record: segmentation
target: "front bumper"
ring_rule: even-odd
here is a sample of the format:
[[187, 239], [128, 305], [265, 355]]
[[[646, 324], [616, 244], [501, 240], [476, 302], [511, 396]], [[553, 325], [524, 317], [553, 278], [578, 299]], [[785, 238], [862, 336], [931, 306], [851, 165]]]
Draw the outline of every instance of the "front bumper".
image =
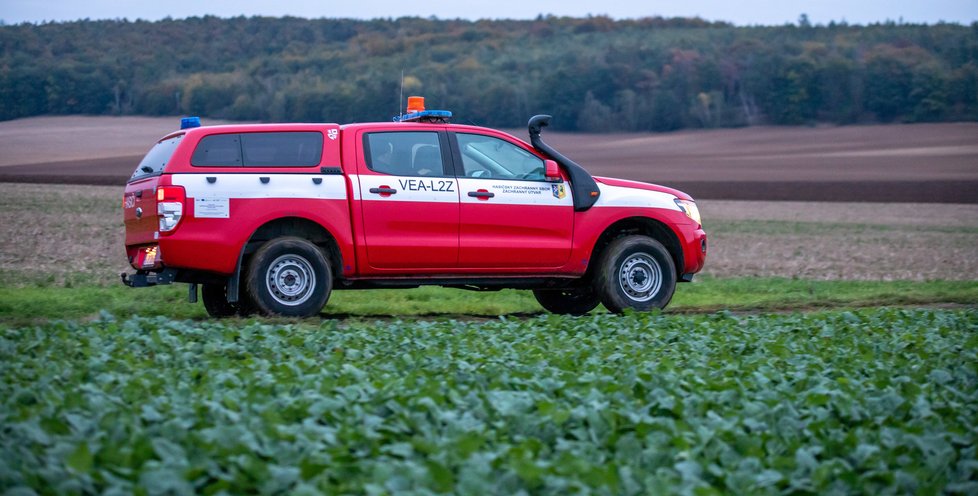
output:
[[695, 228], [688, 230], [685, 229], [681, 230], [684, 265], [681, 269], [677, 267], [681, 274], [680, 279], [687, 282], [692, 280], [692, 275], [700, 271], [704, 266], [707, 253], [707, 235], [700, 225]]

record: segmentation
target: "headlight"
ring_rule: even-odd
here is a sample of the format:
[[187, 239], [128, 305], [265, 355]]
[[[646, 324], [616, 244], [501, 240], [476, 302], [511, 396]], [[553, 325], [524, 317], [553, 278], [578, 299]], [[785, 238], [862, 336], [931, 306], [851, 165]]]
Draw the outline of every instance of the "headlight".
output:
[[687, 216], [698, 224], [702, 225], [700, 214], [696, 205], [694, 201], [690, 200], [675, 199], [675, 202], [677, 205]]

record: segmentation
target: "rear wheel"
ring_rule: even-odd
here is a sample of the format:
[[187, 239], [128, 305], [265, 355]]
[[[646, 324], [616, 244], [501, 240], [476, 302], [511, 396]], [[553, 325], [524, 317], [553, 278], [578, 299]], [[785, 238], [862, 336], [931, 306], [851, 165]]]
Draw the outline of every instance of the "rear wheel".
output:
[[609, 311], [620, 313], [627, 308], [643, 311], [666, 307], [674, 293], [676, 284], [676, 270], [671, 255], [661, 243], [647, 236], [634, 235], [619, 238], [611, 242], [599, 258], [594, 279], [594, 288], [601, 301]]
[[259, 249], [251, 259], [246, 276], [246, 286], [248, 299], [262, 314], [301, 317], [309, 317], [318, 315], [328, 299], [332, 285], [332, 274], [328, 261], [319, 248], [307, 240], [294, 237], [283, 237], [268, 242]]
[[598, 297], [591, 287], [551, 290], [534, 290], [533, 294], [542, 307], [552, 313], [558, 314], [577, 315], [583, 315], [596, 308], [600, 302]]
[[221, 318], [233, 316], [238, 314], [238, 308], [236, 304], [228, 302], [226, 291], [226, 284], [203, 284], [201, 288], [201, 295], [204, 306], [209, 316], [216, 318]]
[[233, 304], [229, 302], [227, 296], [226, 284], [203, 284], [201, 288], [201, 294], [204, 306], [209, 316], [216, 318], [222, 318], [234, 316], [248, 316], [255, 312], [254, 304], [252, 304], [246, 294], [241, 294], [239, 300]]

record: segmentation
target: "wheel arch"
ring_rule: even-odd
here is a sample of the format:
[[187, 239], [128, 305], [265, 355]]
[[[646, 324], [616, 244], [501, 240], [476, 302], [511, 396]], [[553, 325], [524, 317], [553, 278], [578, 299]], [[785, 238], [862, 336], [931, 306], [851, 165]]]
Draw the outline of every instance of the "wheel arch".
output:
[[293, 236], [306, 239], [322, 249], [327, 257], [334, 274], [342, 274], [342, 257], [337, 240], [327, 228], [316, 222], [306, 218], [292, 216], [294, 217], [281, 217], [267, 222], [256, 229], [245, 244], [242, 250], [243, 256], [239, 264], [266, 242], [282, 236]]
[[228, 286], [228, 300], [234, 302], [238, 300], [242, 269], [246, 266], [250, 257], [266, 242], [279, 237], [288, 236], [293, 236], [308, 240], [323, 250], [335, 278], [342, 273], [343, 262], [342, 255], [336, 238], [327, 228], [316, 222], [307, 218], [295, 216], [277, 218], [266, 222], [257, 228], [242, 246], [234, 273], [229, 279]]
[[667, 250], [671, 256], [675, 265], [677, 277], [681, 274], [684, 263], [684, 256], [679, 236], [662, 221], [648, 217], [633, 216], [621, 219], [608, 226], [599, 236], [594, 244], [589, 261], [588, 268], [589, 273], [603, 252], [614, 239], [628, 235], [645, 235], [660, 242]]

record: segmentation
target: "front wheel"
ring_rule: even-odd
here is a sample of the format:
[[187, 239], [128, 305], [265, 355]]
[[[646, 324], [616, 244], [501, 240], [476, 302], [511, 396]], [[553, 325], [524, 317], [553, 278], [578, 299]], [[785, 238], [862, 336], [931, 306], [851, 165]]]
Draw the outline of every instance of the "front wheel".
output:
[[575, 316], [583, 315], [596, 308], [600, 302], [598, 297], [590, 286], [581, 288], [548, 290], [534, 290], [533, 295], [543, 308], [552, 313], [558, 314], [577, 315]]
[[255, 253], [250, 262], [246, 277], [247, 292], [249, 299], [261, 313], [268, 315], [277, 315], [295, 317], [309, 317], [317, 315], [326, 303], [332, 289], [332, 274], [328, 261], [319, 248], [307, 240], [294, 237], [283, 237], [267, 242]]
[[627, 308], [643, 311], [666, 307], [674, 293], [677, 279], [675, 265], [670, 254], [664, 246], [656, 240], [646, 236], [633, 235], [619, 238], [611, 242], [601, 255], [596, 270], [594, 280], [594, 288], [601, 301], [609, 311], [620, 313]]

